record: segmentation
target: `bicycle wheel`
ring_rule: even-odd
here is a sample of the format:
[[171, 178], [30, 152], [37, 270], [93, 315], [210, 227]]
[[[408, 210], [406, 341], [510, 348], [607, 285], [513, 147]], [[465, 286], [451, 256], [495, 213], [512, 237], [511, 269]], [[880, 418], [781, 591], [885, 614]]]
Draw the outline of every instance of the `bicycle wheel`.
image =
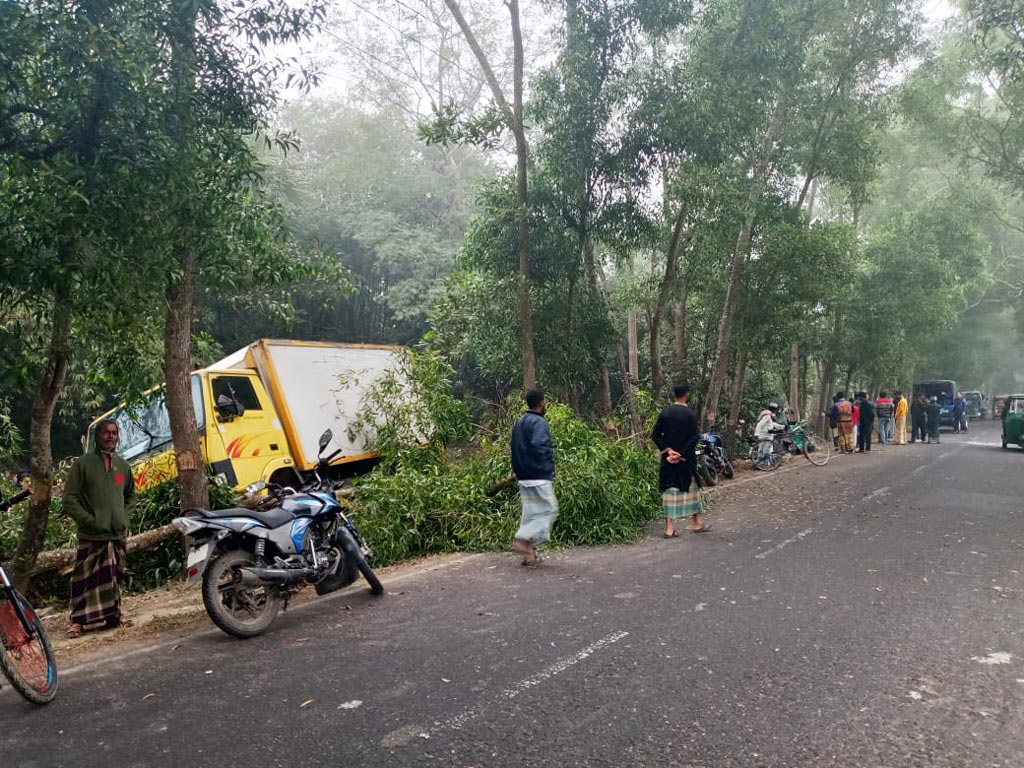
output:
[[830, 437], [827, 438], [818, 434], [808, 433], [806, 437], [804, 455], [808, 461], [817, 466], [823, 466], [828, 463], [831, 456], [832, 441]]
[[54, 654], [40, 619], [25, 598], [15, 591], [15, 599], [33, 631], [27, 634], [15, 607], [7, 594], [0, 595], [0, 668], [15, 689], [27, 700], [38, 705], [48, 704], [55, 697], [57, 690], [57, 669]]
[[781, 454], [774, 452], [772, 452], [762, 459], [755, 459], [754, 468], [764, 471], [772, 471], [778, 469], [782, 464]]

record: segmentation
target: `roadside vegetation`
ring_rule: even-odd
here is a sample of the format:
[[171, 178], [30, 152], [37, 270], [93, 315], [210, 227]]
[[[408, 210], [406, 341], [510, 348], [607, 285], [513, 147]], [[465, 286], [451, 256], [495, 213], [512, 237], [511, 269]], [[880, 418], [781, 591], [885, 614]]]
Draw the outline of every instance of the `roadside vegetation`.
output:
[[[0, 524], [16, 578], [25, 582], [41, 551], [68, 546], [74, 537], [59, 513], [60, 469], [81, 450], [80, 436], [94, 416], [165, 381], [174, 447], [195, 452], [198, 443], [187, 374], [260, 337], [386, 343], [414, 346], [425, 413], [404, 413], [396, 381], [372, 394], [363, 416], [380, 427], [383, 466], [358, 481], [357, 513], [381, 563], [442, 551], [504, 547], [515, 521], [513, 492], [486, 493], [508, 476], [507, 437], [525, 388], [540, 384], [548, 394], [558, 464], [559, 544], [630, 541], [658, 509], [646, 429], [674, 380], [689, 379], [704, 423], [728, 435], [772, 399], [817, 422], [837, 389], [908, 389], [916, 378], [949, 378], [992, 395], [1021, 388], [1024, 311], [1024, 47], [1019, 2], [966, 0], [945, 25], [925, 17], [926, 3], [889, 0], [709, 0], [568, 0], [558, 3], [434, 0], [363, 5], [319, 1], [7, 0], [0, 13], [0, 469], [32, 471], [32, 499]], [[143, 495], [134, 522], [138, 530], [164, 525], [177, 508], [230, 502], [199, 465], [174, 485]], [[180, 553], [171, 541], [130, 561], [134, 589], [156, 582], [180, 568]], [[304, 44], [333, 59], [322, 79], [309, 61], [287, 55]]]

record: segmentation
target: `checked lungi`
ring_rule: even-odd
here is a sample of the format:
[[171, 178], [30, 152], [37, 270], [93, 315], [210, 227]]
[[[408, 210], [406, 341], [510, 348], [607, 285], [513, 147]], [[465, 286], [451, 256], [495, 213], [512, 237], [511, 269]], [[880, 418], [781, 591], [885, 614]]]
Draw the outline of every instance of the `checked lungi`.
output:
[[551, 481], [529, 480], [518, 482], [521, 505], [521, 516], [520, 525], [515, 535], [516, 539], [531, 542], [535, 546], [545, 543], [550, 539], [551, 527], [558, 514], [558, 504]]
[[77, 550], [71, 585], [71, 623], [80, 625], [117, 620], [120, 616], [121, 589], [124, 579], [124, 562], [127, 553], [124, 540], [92, 541], [81, 541]]
[[702, 513], [702, 505], [699, 490], [684, 491], [674, 488], [670, 488], [662, 492], [662, 500], [663, 514], [665, 518], [676, 519], [683, 517], [687, 517]]

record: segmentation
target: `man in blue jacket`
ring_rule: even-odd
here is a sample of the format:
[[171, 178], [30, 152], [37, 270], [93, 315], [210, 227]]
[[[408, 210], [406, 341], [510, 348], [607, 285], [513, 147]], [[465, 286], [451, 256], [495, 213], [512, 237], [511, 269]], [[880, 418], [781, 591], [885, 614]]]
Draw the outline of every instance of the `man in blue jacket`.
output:
[[521, 503], [521, 520], [512, 545], [513, 550], [523, 555], [522, 565], [535, 566], [540, 560], [535, 548], [549, 540], [551, 527], [558, 514], [558, 504], [553, 490], [554, 468], [554, 455], [548, 423], [544, 417], [546, 403], [543, 391], [533, 388], [526, 395], [528, 410], [518, 419], [513, 428], [511, 438], [511, 457], [513, 469], [517, 479]]

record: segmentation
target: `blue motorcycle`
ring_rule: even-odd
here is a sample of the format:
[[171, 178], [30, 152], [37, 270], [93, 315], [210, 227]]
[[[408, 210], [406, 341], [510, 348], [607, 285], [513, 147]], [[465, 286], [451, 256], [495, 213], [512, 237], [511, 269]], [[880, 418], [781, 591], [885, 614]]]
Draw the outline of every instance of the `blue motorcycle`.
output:
[[703, 462], [709, 474], [715, 479], [708, 484], [715, 485], [719, 475], [731, 480], [734, 476], [734, 469], [724, 439], [720, 434], [713, 432], [707, 432], [702, 434], [701, 438], [698, 444], [698, 455], [703, 458]]
[[[263, 633], [298, 590], [312, 584], [320, 596], [350, 585], [361, 572], [375, 595], [383, 593], [383, 586], [371, 568], [372, 554], [350, 519], [345, 515], [338, 487], [325, 478], [329, 463], [341, 450], [326, 457], [322, 454], [334, 436], [329, 429], [320, 437], [320, 456], [313, 480], [299, 490], [260, 482], [247, 487], [252, 507], [217, 510], [192, 510], [172, 521], [176, 528], [189, 537], [191, 545], [187, 561], [187, 576], [189, 585], [201, 580], [204, 605], [213, 623], [223, 631], [238, 638], [250, 638]], [[267, 490], [265, 497], [255, 495]]]

